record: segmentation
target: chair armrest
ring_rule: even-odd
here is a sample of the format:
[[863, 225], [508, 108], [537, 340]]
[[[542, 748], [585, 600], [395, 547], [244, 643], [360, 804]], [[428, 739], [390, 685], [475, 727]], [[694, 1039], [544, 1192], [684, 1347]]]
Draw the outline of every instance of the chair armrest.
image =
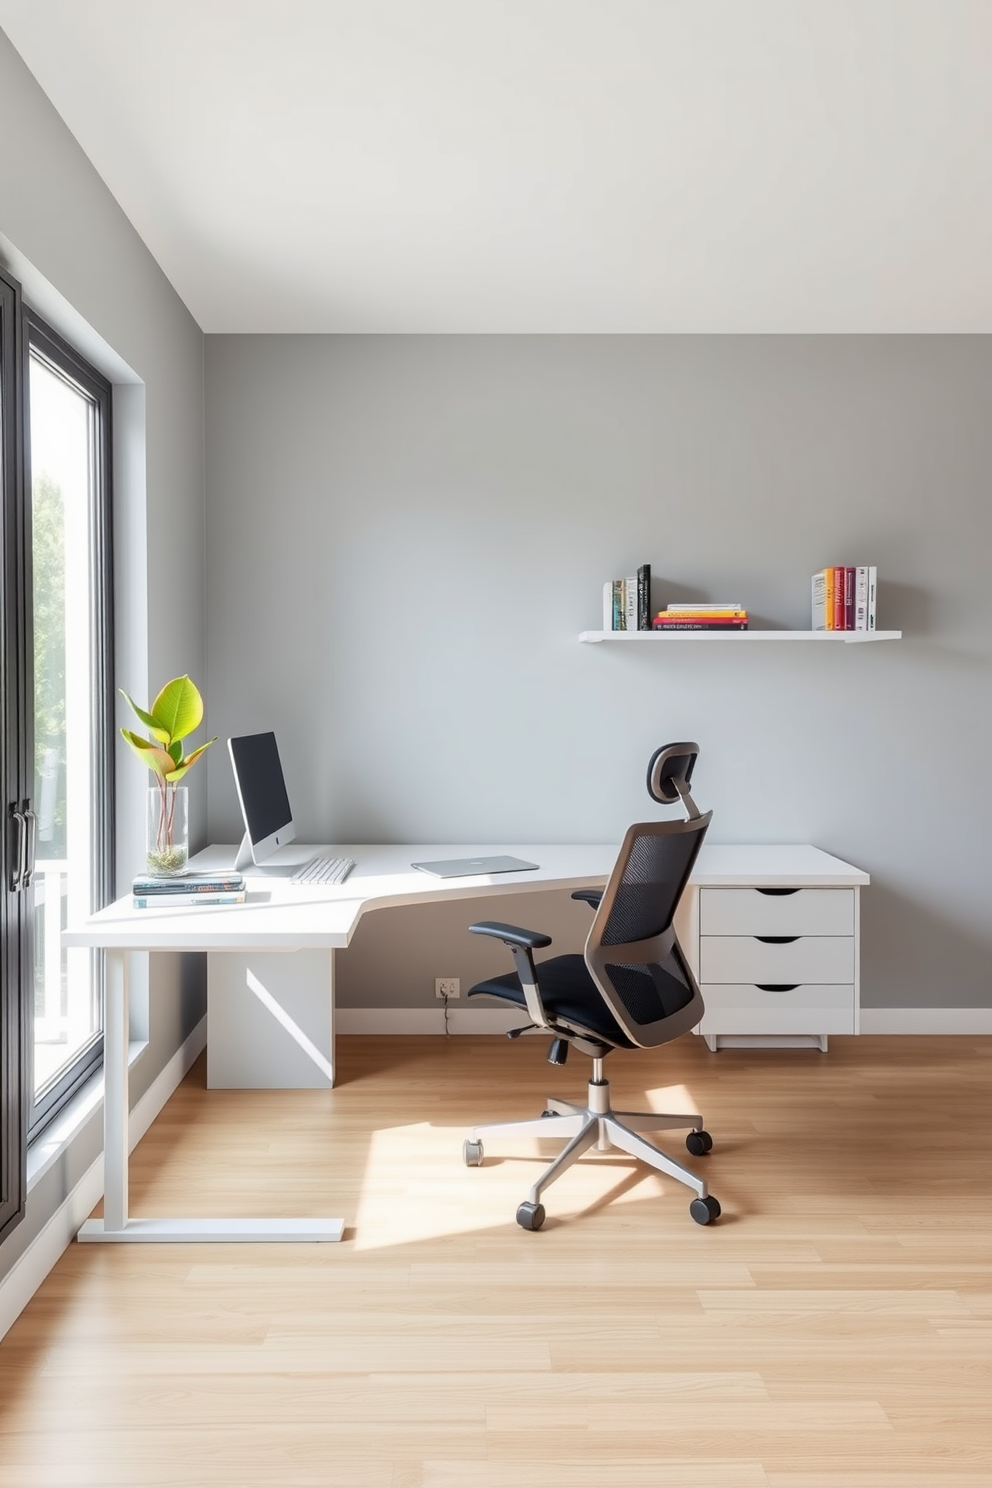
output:
[[510, 948], [525, 1000], [525, 1004], [532, 1023], [538, 1027], [551, 1028], [539, 989], [537, 970], [532, 954], [534, 949], [542, 948], [552, 944], [552, 937], [500, 922], [479, 922], [469, 927], [471, 932], [490, 936], [499, 939]]
[[531, 950], [547, 947], [552, 944], [552, 937], [500, 922], [479, 922], [469, 927], [471, 933], [483, 934], [499, 939], [511, 947], [519, 947]]
[[595, 909], [599, 909], [605, 890], [603, 889], [585, 888], [572, 892], [571, 897], [574, 900], [581, 900], [590, 904]]

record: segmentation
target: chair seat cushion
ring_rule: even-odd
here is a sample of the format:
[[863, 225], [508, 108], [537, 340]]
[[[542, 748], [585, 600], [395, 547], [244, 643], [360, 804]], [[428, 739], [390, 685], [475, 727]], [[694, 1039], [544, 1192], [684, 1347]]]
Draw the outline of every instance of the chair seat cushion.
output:
[[[542, 961], [536, 966], [542, 1002], [551, 1020], [578, 1024], [616, 1047], [625, 1048], [637, 1047], [621, 1028], [604, 1002], [581, 954], [568, 954]], [[526, 1003], [519, 977], [513, 972], [481, 982], [469, 989], [468, 996], [485, 994], [507, 1001], [525, 1009]]]

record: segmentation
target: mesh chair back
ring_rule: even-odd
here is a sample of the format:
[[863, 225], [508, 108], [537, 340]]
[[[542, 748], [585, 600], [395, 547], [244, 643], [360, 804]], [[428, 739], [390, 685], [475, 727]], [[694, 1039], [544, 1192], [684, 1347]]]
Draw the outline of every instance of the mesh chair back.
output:
[[661, 1044], [681, 1035], [699, 1022], [704, 1011], [701, 993], [675, 935], [674, 916], [711, 818], [711, 812], [692, 820], [640, 823], [629, 827], [585, 946], [585, 961], [609, 1008], [631, 1041], [643, 1047]]

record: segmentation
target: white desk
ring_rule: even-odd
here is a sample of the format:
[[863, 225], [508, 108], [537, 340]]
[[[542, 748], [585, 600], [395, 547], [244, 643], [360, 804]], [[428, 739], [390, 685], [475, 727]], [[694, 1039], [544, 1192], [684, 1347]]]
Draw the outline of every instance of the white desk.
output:
[[[461, 844], [410, 844], [406, 845], [334, 845], [333, 852], [355, 858], [357, 866], [343, 885], [295, 887], [283, 879], [248, 875], [249, 901], [242, 906], [134, 910], [129, 895], [62, 933], [63, 945], [104, 948], [106, 956], [104, 1143], [104, 1218], [86, 1221], [79, 1232], [79, 1241], [339, 1241], [344, 1220], [327, 1218], [259, 1219], [135, 1219], [128, 1216], [128, 964], [130, 952], [195, 951], [238, 953], [313, 950], [326, 956], [329, 998], [328, 1083], [333, 1083], [333, 952], [348, 945], [363, 914], [384, 907], [601, 884], [606, 882], [618, 849], [611, 845], [578, 846]], [[496, 851], [510, 853], [541, 865], [536, 871], [442, 881], [410, 868], [411, 861], [482, 855]], [[190, 861], [197, 870], [230, 865], [236, 848], [224, 845], [206, 850]], [[302, 861], [316, 850], [295, 845], [292, 854]]]
[[[248, 902], [243, 906], [134, 911], [129, 895], [63, 933], [63, 945], [103, 948], [107, 954], [104, 1131], [104, 1219], [86, 1221], [79, 1234], [80, 1241], [328, 1241], [341, 1239], [342, 1219], [136, 1219], [128, 1217], [128, 961], [130, 952], [195, 951], [262, 952], [310, 949], [327, 954], [330, 1020], [328, 1049], [329, 1079], [333, 1080], [333, 952], [348, 945], [363, 914], [377, 908], [599, 885], [607, 880], [618, 849], [613, 845], [510, 844], [335, 845], [334, 851], [353, 857], [358, 864], [344, 885], [302, 888], [278, 879], [250, 879]], [[698, 975], [700, 950], [700, 893], [711, 889], [852, 889], [855, 897], [867, 874], [811, 846], [710, 846], [702, 847], [680, 918], [680, 937]], [[478, 855], [495, 852], [511, 853], [541, 865], [536, 871], [440, 881], [410, 868], [411, 861]], [[231, 864], [233, 847], [209, 848], [193, 860], [198, 869]], [[313, 851], [296, 847], [297, 857]]]

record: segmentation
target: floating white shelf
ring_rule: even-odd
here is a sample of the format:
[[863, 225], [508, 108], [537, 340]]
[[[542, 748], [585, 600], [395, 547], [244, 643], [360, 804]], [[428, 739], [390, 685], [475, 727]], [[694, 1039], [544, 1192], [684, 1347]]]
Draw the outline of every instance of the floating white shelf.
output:
[[901, 639], [902, 630], [848, 631], [778, 630], [706, 631], [686, 631], [660, 632], [651, 630], [639, 631], [589, 631], [580, 632], [579, 641], [583, 643], [618, 642], [637, 642], [666, 643], [687, 641], [696, 642], [723, 642], [794, 641], [837, 642], [852, 644]]

